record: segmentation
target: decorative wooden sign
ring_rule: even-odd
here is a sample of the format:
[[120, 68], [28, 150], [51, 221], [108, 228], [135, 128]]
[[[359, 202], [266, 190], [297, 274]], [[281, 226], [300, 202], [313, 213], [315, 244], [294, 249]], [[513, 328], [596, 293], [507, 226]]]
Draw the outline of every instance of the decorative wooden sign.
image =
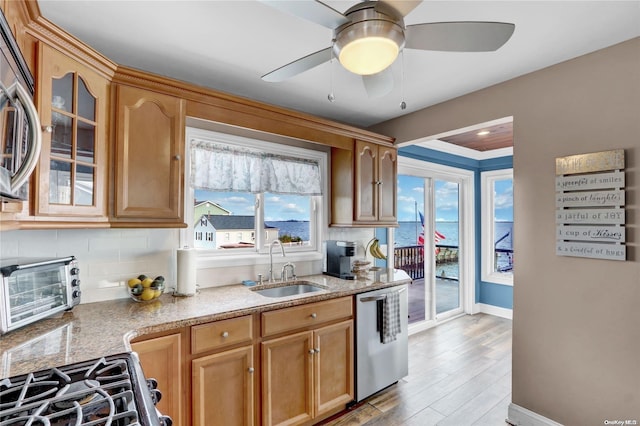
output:
[[556, 208], [571, 207], [584, 207], [607, 206], [624, 206], [625, 202], [625, 194], [624, 190], [608, 190], [604, 191], [581, 191], [563, 192], [559, 193], [556, 199]]
[[625, 210], [618, 208], [601, 208], [599, 209], [564, 209], [556, 211], [556, 224], [594, 224], [625, 225]]
[[623, 149], [569, 156], [556, 159], [556, 175], [567, 175], [581, 173], [586, 173], [615, 170], [623, 170], [625, 166], [624, 153]]
[[556, 159], [556, 255], [614, 260], [626, 260], [625, 211], [625, 196], [624, 149], [569, 156]]

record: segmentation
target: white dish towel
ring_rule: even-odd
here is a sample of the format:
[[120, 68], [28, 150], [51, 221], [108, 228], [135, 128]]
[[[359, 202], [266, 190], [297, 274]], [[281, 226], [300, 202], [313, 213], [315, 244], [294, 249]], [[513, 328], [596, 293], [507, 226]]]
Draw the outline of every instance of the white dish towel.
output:
[[382, 314], [383, 318], [382, 325], [382, 343], [385, 344], [397, 340], [397, 334], [401, 333], [400, 310], [400, 295], [398, 291], [386, 293], [386, 297], [383, 301]]

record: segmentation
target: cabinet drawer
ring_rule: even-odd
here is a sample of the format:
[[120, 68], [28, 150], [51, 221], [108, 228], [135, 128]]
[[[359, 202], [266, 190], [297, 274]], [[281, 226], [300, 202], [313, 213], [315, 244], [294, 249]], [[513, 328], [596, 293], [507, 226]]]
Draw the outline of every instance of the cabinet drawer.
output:
[[253, 337], [252, 316], [249, 315], [241, 317], [218, 321], [210, 323], [191, 327], [192, 354], [196, 354], [228, 346], [240, 343], [251, 341]]
[[351, 317], [352, 315], [352, 297], [345, 297], [321, 302], [314, 303], [262, 313], [261, 324], [263, 337], [269, 336], [288, 331], [321, 324], [329, 321]]

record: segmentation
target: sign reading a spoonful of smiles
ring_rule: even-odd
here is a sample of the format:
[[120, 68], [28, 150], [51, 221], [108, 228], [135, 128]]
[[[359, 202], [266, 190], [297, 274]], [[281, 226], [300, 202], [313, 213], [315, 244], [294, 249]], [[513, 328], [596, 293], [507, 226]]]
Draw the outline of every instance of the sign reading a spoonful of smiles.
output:
[[625, 166], [624, 149], [606, 151], [556, 158], [556, 255], [615, 260], [626, 260], [625, 231]]

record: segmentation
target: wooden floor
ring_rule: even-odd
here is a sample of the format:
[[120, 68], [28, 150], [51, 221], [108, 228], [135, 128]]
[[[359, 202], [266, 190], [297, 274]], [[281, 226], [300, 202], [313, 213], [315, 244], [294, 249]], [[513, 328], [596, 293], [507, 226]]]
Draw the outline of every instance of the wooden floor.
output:
[[391, 426], [401, 425], [420, 426], [439, 425], [466, 426], [506, 426], [507, 409], [511, 399], [511, 320], [483, 314], [461, 316], [431, 329], [409, 337], [409, 375], [398, 383], [369, 398], [339, 418], [323, 423], [336, 426], [352, 425]]

